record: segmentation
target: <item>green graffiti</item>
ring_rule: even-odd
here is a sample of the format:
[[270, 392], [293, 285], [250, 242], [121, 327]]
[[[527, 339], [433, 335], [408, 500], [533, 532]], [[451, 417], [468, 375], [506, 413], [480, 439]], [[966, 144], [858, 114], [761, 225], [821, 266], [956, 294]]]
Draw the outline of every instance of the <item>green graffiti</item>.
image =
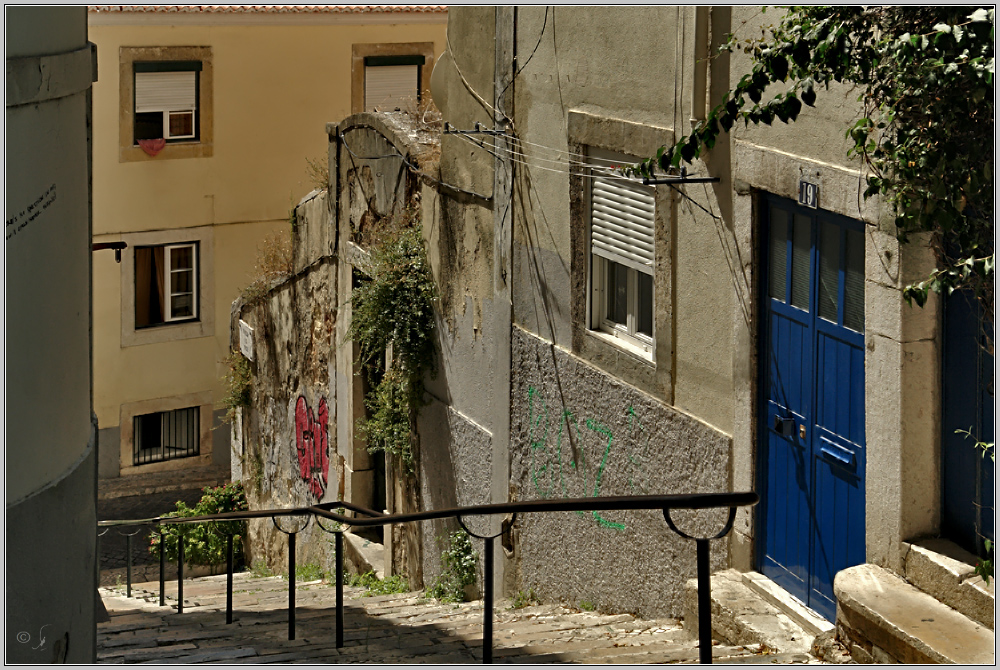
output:
[[[608, 426], [594, 418], [577, 418], [573, 411], [564, 408], [557, 414], [559, 423], [557, 430], [551, 431], [549, 407], [539, 390], [532, 386], [528, 390], [528, 442], [531, 453], [530, 475], [537, 494], [544, 499], [550, 497], [557, 487], [563, 497], [570, 497], [568, 478], [576, 479], [583, 488], [583, 494], [595, 497], [601, 495], [605, 471], [609, 468], [612, 452], [624, 448], [624, 465], [627, 471], [627, 485], [630, 491], [636, 491], [635, 474], [642, 471], [642, 460], [635, 452], [635, 438], [646, 434], [633, 406], [626, 408], [627, 433], [630, 438], [627, 444], [616, 442], [613, 432]], [[588, 482], [587, 453], [581, 434], [581, 424], [599, 437], [602, 451], [592, 482]], [[626, 529], [624, 524], [605, 519], [598, 511], [591, 511], [592, 515], [599, 527], [622, 531]], [[569, 468], [564, 468], [564, 438], [570, 440], [571, 446], [567, 457]], [[553, 432], [555, 440], [554, 451], [548, 441]], [[576, 511], [581, 517], [587, 514], [582, 511]], [[571, 441], [575, 431], [575, 447]]]

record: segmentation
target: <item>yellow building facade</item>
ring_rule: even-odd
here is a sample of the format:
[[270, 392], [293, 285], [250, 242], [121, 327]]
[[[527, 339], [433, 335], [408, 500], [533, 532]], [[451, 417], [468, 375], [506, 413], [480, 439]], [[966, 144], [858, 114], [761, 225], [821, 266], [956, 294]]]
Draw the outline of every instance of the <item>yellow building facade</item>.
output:
[[229, 428], [222, 423], [223, 382], [229, 350], [230, 308], [240, 291], [253, 281], [258, 248], [267, 237], [290, 231], [289, 211], [314, 188], [307, 162], [326, 165], [327, 143], [325, 124], [366, 108], [406, 105], [428, 87], [434, 60], [444, 49], [447, 12], [443, 7], [97, 7], [88, 10], [90, 38], [98, 47], [98, 80], [93, 87], [93, 243], [93, 288], [94, 410], [99, 421], [99, 475], [102, 480], [158, 472], [229, 467]]

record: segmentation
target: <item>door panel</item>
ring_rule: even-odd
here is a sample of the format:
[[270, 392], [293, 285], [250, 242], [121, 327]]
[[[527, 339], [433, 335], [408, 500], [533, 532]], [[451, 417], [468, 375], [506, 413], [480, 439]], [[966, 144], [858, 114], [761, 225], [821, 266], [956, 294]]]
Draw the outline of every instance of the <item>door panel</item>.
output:
[[865, 467], [864, 394], [864, 337], [857, 329], [863, 327], [863, 223], [819, 211], [807, 210], [785, 200], [769, 197], [766, 203], [766, 268], [762, 274], [768, 282], [761, 292], [765, 307], [762, 359], [761, 491], [763, 511], [757, 555], [761, 571], [829, 620], [836, 614], [831, 582], [837, 571], [864, 562], [864, 471]]

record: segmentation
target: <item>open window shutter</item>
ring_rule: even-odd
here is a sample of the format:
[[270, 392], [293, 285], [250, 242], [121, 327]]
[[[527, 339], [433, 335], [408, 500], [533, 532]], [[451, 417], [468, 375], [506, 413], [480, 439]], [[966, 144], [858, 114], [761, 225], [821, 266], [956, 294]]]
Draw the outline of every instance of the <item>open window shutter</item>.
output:
[[393, 108], [401, 104], [403, 98], [417, 99], [418, 74], [418, 65], [381, 65], [379, 66], [366, 66], [365, 71], [365, 111], [374, 111], [375, 107], [384, 108]]
[[192, 110], [196, 108], [196, 72], [188, 71], [180, 72], [135, 72], [135, 87], [136, 113], [148, 112]]
[[[594, 165], [592, 169], [591, 216], [591, 241], [592, 253], [648, 274], [653, 274], [654, 250], [654, 216], [655, 208], [654, 193], [652, 188], [613, 174], [611, 169]], [[608, 156], [612, 160], [621, 160], [616, 156]]]

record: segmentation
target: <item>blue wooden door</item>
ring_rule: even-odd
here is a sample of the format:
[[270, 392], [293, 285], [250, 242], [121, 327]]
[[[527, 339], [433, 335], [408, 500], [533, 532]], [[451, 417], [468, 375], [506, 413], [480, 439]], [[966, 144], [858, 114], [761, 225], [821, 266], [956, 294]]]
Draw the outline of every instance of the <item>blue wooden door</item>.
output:
[[826, 618], [833, 620], [836, 610], [832, 587], [835, 572], [865, 561], [864, 475], [865, 471], [864, 394], [864, 224], [770, 196], [764, 202], [765, 247], [761, 363], [762, 397], [759, 482], [762, 498], [757, 561], [762, 572]]
[[994, 442], [994, 358], [986, 351], [987, 333], [993, 326], [984, 318], [976, 297], [970, 291], [957, 291], [945, 299], [942, 369], [943, 403], [941, 454], [942, 460], [942, 506], [941, 535], [970, 551], [986, 557], [984, 540], [994, 540], [994, 461], [976, 446], [977, 441]]

